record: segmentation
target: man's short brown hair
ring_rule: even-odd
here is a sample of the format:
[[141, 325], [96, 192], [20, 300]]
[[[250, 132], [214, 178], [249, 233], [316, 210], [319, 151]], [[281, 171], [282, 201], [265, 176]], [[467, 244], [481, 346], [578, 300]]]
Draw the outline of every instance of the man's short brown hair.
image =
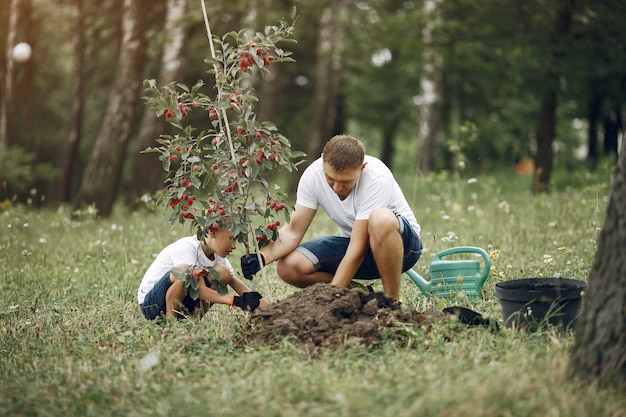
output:
[[341, 172], [347, 169], [355, 169], [361, 167], [364, 161], [365, 151], [364, 145], [357, 139], [347, 135], [336, 135], [327, 142], [323, 150], [322, 158], [324, 163], [329, 165], [334, 171]]

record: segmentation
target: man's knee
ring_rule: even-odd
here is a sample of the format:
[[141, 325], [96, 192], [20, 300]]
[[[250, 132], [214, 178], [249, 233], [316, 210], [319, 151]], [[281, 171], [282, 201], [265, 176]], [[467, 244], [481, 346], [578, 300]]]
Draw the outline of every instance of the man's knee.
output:
[[303, 276], [315, 272], [312, 263], [303, 255], [299, 252], [295, 251], [278, 260], [276, 267], [276, 272], [282, 280], [288, 283], [294, 283], [299, 281]]
[[394, 230], [399, 230], [399, 224], [398, 219], [394, 212], [389, 209], [385, 208], [374, 209], [370, 215], [368, 221], [368, 225], [370, 236], [381, 233], [386, 234]]

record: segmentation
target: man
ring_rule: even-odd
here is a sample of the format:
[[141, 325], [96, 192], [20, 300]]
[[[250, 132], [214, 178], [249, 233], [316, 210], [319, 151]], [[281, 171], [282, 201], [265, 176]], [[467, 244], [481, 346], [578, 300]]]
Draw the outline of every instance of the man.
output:
[[[284, 282], [301, 288], [320, 282], [324, 282], [348, 288], [352, 279], [381, 279], [386, 295], [393, 299], [399, 299], [401, 273], [413, 266], [421, 255], [420, 227], [401, 190], [390, 171], [381, 160], [365, 154], [364, 146], [358, 139], [345, 135], [339, 135], [332, 138], [325, 146], [321, 157], [312, 163], [304, 172], [299, 182], [295, 209], [291, 215], [289, 223], [280, 229], [279, 238], [261, 249], [261, 263], [257, 254], [242, 257], [241, 264], [244, 276], [250, 279], [264, 265], [278, 260], [277, 273]], [[339, 236], [322, 237], [300, 244], [320, 205], [338, 226]]]

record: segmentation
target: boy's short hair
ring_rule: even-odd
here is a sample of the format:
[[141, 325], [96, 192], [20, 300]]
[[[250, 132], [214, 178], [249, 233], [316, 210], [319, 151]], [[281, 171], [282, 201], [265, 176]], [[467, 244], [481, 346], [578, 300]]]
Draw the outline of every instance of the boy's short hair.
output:
[[329, 164], [334, 171], [340, 172], [349, 169], [353, 169], [360, 168], [364, 161], [365, 153], [365, 148], [361, 141], [353, 137], [346, 135], [336, 135], [327, 142], [322, 153], [323, 162]]

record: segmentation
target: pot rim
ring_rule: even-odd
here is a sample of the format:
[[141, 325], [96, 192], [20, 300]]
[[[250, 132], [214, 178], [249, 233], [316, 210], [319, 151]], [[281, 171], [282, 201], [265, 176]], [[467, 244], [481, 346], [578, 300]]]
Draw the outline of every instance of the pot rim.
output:
[[536, 278], [527, 278], [504, 281], [495, 284], [495, 291], [498, 298], [505, 299], [510, 299], [509, 297], [514, 296], [514, 299], [518, 299], [520, 292], [529, 296], [534, 296], [547, 293], [552, 293], [563, 299], [579, 298], [582, 292], [586, 287], [587, 283], [580, 280], [564, 278], [550, 278], [538, 277]]

